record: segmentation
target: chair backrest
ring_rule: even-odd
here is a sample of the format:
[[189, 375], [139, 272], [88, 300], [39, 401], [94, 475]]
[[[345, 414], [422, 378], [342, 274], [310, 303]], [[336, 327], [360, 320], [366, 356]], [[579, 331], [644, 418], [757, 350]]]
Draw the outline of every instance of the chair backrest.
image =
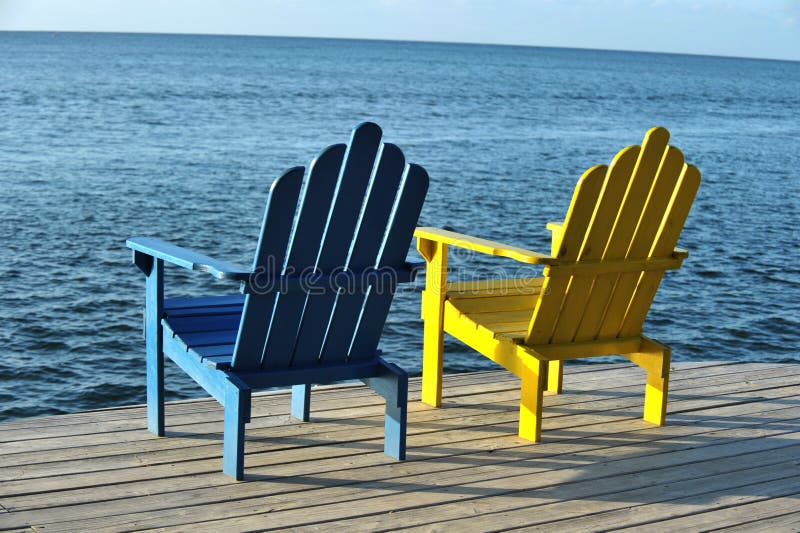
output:
[[[668, 144], [669, 132], [659, 127], [648, 131], [641, 146], [630, 146], [619, 152], [608, 166], [595, 166], [583, 174], [576, 188], [564, 223], [562, 240], [556, 257], [565, 261], [564, 267], [554, 266], [545, 270], [545, 280], [530, 323], [526, 341], [530, 345], [554, 344], [633, 337], [641, 334], [643, 323], [665, 270], [655, 269], [631, 271], [624, 263], [648, 259], [671, 258], [700, 182], [700, 173], [694, 166], [686, 164], [681, 152]], [[604, 268], [578, 270], [566, 265], [574, 262], [581, 264], [600, 264]]]
[[[399, 271], [404, 268], [406, 256], [428, 187], [428, 175], [421, 166], [406, 163], [398, 146], [381, 142], [382, 132], [374, 123], [363, 123], [354, 129], [348, 146], [339, 144], [327, 148], [311, 163], [305, 180], [302, 166], [290, 170], [272, 184], [253, 267], [267, 278], [280, 276], [289, 277], [315, 272], [321, 276], [377, 268]], [[247, 294], [231, 366], [240, 370], [310, 366], [320, 363], [345, 363], [374, 357], [394, 292], [392, 284], [368, 285], [355, 283], [344, 292], [312, 289]]]

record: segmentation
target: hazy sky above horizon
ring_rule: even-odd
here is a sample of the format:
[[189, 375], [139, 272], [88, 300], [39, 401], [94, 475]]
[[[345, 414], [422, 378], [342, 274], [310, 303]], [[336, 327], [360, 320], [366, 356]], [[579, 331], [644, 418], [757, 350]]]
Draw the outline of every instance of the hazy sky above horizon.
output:
[[0, 30], [145, 32], [162, 33], [207, 33], [466, 42], [650, 51], [800, 60], [800, 0], [347, 0], [0, 0]]

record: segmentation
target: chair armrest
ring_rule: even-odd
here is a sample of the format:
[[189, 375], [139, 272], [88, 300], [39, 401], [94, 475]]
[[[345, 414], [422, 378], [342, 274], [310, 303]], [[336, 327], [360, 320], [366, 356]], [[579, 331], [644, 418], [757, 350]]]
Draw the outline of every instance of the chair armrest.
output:
[[546, 225], [546, 229], [547, 229], [554, 232], [557, 231], [563, 231], [564, 222], [548, 222]]
[[557, 264], [557, 260], [547, 255], [521, 248], [445, 230], [431, 227], [418, 227], [415, 232], [415, 236], [420, 240], [427, 240], [471, 250], [490, 255], [505, 257], [525, 263], [551, 265]]
[[143, 254], [191, 270], [207, 272], [217, 279], [247, 280], [251, 274], [251, 270], [232, 263], [214, 259], [201, 253], [175, 245], [157, 238], [145, 237], [136, 237], [126, 240], [126, 246], [134, 250], [134, 254]]
[[545, 227], [552, 232], [551, 249], [551, 256], [556, 257], [558, 254], [560, 248], [564, 233], [564, 222], [548, 222]]

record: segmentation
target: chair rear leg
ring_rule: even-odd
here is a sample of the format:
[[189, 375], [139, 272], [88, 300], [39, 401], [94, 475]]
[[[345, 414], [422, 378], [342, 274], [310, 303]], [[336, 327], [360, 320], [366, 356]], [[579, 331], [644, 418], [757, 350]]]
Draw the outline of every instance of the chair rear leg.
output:
[[296, 419], [306, 422], [309, 420], [310, 414], [310, 396], [311, 388], [310, 384], [302, 384], [292, 386], [291, 405], [291, 416]]
[[662, 352], [662, 361], [659, 370], [652, 370], [647, 372], [647, 381], [645, 391], [644, 420], [651, 423], [659, 425], [664, 425], [666, 421], [667, 402], [668, 396], [669, 373], [671, 358], [671, 349], [665, 348]]
[[563, 371], [563, 361], [557, 360], [548, 361], [547, 368], [547, 391], [551, 393], [558, 394], [562, 393]]
[[543, 395], [545, 384], [545, 362], [537, 360], [520, 375], [521, 381], [521, 397], [520, 406], [519, 437], [534, 442], [539, 442], [541, 438], [541, 426]]
[[223, 472], [237, 480], [243, 480], [244, 461], [245, 424], [249, 417], [251, 390], [245, 385], [231, 381], [226, 381], [224, 417], [223, 458]]

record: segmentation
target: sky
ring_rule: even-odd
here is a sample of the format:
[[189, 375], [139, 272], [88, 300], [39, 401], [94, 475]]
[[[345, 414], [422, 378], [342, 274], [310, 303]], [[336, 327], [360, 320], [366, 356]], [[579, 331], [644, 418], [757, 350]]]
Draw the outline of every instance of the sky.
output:
[[800, 60], [800, 0], [0, 0], [0, 30], [233, 34], [487, 43], [681, 53]]

